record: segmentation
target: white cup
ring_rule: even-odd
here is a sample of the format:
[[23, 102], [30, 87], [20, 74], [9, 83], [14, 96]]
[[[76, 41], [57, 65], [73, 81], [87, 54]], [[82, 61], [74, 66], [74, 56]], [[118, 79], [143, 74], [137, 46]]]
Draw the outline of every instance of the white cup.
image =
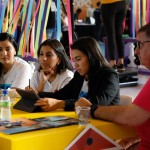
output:
[[77, 111], [78, 117], [79, 125], [85, 125], [89, 124], [90, 112], [90, 107], [77, 107], [76, 113]]

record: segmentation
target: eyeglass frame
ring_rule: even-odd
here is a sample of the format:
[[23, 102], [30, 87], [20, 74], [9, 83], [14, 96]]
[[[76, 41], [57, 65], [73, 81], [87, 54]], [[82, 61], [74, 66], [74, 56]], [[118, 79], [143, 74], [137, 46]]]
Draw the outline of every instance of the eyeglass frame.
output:
[[138, 41], [136, 42], [138, 49], [141, 49], [141, 44], [142, 46], [145, 42], [146, 43], [150, 42], [150, 40], [146, 40], [148, 41], [144, 41], [142, 42]]

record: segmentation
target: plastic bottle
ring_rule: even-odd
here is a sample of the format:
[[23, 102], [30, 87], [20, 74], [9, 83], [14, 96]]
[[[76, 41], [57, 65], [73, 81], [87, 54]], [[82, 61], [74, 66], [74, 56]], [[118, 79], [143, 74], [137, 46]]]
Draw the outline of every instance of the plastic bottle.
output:
[[10, 106], [11, 108], [11, 103], [10, 98], [8, 94], [8, 89], [2, 89], [2, 96], [0, 98], [1, 114], [1, 118], [0, 116], [1, 120], [3, 126], [4, 123], [4, 125], [10, 122], [11, 116], [11, 110]]

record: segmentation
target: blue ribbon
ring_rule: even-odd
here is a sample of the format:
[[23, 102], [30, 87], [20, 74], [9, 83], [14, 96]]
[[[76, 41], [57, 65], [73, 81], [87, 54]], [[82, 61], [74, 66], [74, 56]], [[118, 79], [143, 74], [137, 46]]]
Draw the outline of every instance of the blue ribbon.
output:
[[2, 10], [0, 14], [0, 32], [2, 32], [2, 28], [5, 14], [6, 7], [8, 3], [8, 0], [4, 0], [2, 4], [2, 1], [0, 0], [0, 10]]
[[44, 28], [46, 17], [46, 13], [49, 13], [47, 11], [49, 0], [46, 0], [44, 8], [43, 16], [41, 24], [41, 27], [39, 41], [39, 46], [42, 41]]
[[57, 0], [57, 40], [61, 41], [60, 40], [61, 34], [61, 16], [60, 9], [61, 11], [60, 4], [60, 0]]
[[32, 12], [33, 0], [29, 0], [27, 11], [27, 18], [26, 22], [27, 20], [27, 25], [26, 30], [27, 28], [26, 33], [26, 42], [28, 42], [28, 39], [30, 26], [31, 21], [30, 23], [31, 20]]

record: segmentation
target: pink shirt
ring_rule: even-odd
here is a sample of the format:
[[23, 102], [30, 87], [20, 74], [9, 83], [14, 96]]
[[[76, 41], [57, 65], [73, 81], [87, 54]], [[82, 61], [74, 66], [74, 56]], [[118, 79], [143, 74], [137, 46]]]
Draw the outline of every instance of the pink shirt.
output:
[[[141, 139], [141, 143], [138, 149], [141, 150], [150, 150], [150, 119], [149, 119], [141, 125], [137, 127], [137, 132], [139, 136]], [[149, 112], [150, 112], [150, 79], [149, 79], [141, 91], [136, 98], [133, 103], [143, 109]]]

